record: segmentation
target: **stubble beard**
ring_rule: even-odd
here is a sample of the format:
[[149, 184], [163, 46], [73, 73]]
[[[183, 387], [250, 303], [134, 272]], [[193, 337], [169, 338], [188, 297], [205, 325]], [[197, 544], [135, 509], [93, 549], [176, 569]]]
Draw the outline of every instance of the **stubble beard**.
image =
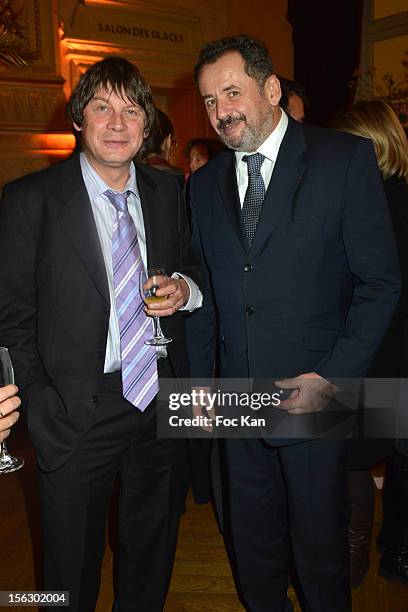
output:
[[[257, 150], [260, 146], [272, 132], [274, 116], [273, 109], [268, 106], [261, 115], [255, 126], [247, 124], [246, 115], [240, 115], [240, 120], [245, 124], [242, 133], [236, 137], [232, 136], [230, 137], [224, 133], [223, 128], [219, 129], [219, 135], [224, 144], [231, 149], [237, 151], [245, 151], [249, 152]], [[233, 116], [231, 120], [235, 119]]]

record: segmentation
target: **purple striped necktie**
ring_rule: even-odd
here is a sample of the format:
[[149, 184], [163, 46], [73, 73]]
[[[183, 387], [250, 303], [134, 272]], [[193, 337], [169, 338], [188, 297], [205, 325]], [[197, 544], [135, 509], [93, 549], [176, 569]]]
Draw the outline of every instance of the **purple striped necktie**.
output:
[[139, 285], [140, 272], [144, 269], [139, 246], [135, 224], [128, 210], [127, 199], [131, 192], [117, 193], [107, 190], [105, 194], [116, 209], [116, 219], [114, 224], [112, 240], [112, 252], [113, 278], [115, 290], [116, 306], [120, 332], [121, 368], [123, 396], [141, 411], [145, 409], [158, 392], [158, 375], [155, 348], [144, 344], [145, 340], [151, 336], [151, 319], [147, 317], [143, 309], [144, 303], [141, 296]]

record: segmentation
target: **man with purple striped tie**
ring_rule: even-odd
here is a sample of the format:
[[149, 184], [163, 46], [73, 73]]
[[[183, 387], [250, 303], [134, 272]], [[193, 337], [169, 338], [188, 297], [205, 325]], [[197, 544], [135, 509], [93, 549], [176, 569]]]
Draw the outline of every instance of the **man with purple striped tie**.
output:
[[[67, 108], [78, 138], [79, 151], [61, 164], [15, 181], [4, 188], [0, 216], [0, 285], [0, 344], [9, 347], [27, 418], [29, 432], [37, 452], [44, 533], [44, 589], [70, 591], [70, 611], [89, 612], [95, 609], [98, 595], [106, 525], [113, 485], [117, 475], [120, 481], [115, 611], [160, 612], [163, 608], [172, 571], [180, 515], [183, 510], [188, 479], [185, 441], [156, 438], [156, 399], [160, 377], [188, 377], [183, 312], [201, 307], [200, 271], [191, 251], [189, 232], [182, 195], [175, 177], [132, 161], [153, 125], [155, 110], [150, 90], [137, 68], [123, 58], [109, 57], [93, 65], [80, 79]], [[166, 299], [144, 306], [139, 289], [139, 271], [156, 265], [165, 268], [169, 278], [161, 277], [157, 295]], [[152, 315], [160, 316], [164, 333], [174, 340], [164, 349], [147, 346], [144, 341], [152, 335]]]

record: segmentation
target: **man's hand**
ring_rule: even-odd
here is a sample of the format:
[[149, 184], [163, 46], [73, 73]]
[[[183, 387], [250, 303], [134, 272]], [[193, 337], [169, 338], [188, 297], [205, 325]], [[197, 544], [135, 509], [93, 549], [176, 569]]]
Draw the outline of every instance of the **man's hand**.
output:
[[283, 389], [293, 390], [288, 399], [282, 400], [277, 409], [285, 410], [290, 414], [304, 414], [314, 412], [318, 412], [324, 409], [338, 390], [336, 386], [313, 371], [293, 378], [275, 381], [276, 386]]
[[183, 278], [173, 278], [161, 276], [156, 276], [153, 278], [149, 278], [143, 288], [148, 289], [154, 285], [158, 287], [156, 291], [156, 297], [166, 297], [163, 301], [151, 302], [145, 306], [145, 311], [148, 316], [168, 316], [173, 314], [188, 302], [190, 291], [188, 284]]
[[17, 409], [21, 403], [20, 399], [15, 395], [19, 389], [14, 385], [8, 385], [0, 388], [0, 442], [7, 438], [10, 432], [10, 428], [16, 423], [20, 415]]

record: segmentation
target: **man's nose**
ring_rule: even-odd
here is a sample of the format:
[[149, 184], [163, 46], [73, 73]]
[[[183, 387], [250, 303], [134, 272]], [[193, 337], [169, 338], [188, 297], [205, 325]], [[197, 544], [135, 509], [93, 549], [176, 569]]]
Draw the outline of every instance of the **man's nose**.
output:
[[108, 124], [108, 128], [118, 131], [122, 130], [125, 126], [125, 122], [122, 113], [120, 112], [113, 111], [112, 115], [110, 116]]
[[221, 100], [223, 101], [217, 101], [216, 109], [216, 113], [217, 119], [223, 119], [230, 115], [231, 113], [231, 107], [228, 101]]

